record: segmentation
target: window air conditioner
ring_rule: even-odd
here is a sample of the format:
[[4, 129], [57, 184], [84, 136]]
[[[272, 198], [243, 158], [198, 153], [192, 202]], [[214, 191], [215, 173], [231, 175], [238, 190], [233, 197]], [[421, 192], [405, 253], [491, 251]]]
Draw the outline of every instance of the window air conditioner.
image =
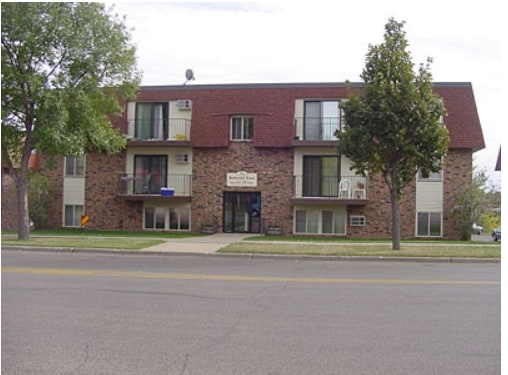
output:
[[192, 101], [190, 100], [177, 100], [176, 103], [176, 107], [180, 110], [190, 110], [192, 107]]
[[189, 163], [189, 155], [187, 154], [177, 154], [175, 159], [177, 164], [184, 164]]

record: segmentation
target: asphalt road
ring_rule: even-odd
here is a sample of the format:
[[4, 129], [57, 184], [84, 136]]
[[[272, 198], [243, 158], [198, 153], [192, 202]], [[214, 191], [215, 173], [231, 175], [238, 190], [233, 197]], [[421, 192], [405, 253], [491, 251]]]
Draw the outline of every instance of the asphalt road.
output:
[[501, 347], [500, 264], [495, 264], [305, 261], [217, 257], [119, 255], [7, 251], [2, 252], [2, 374], [243, 374], [414, 374], [499, 374], [501, 370]]

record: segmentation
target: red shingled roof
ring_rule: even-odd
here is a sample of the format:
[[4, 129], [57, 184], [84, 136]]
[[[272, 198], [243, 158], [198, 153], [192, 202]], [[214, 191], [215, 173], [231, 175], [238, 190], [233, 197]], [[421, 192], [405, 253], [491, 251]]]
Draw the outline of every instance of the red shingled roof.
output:
[[435, 83], [435, 92], [442, 97], [448, 113], [444, 121], [450, 135], [450, 143], [449, 148], [460, 148], [473, 149], [474, 152], [485, 148], [485, 143], [475, 101], [472, 85], [469, 83]]
[[[194, 147], [227, 147], [229, 143], [229, 123], [227, 119], [229, 115], [238, 113], [247, 114], [255, 114], [259, 117], [256, 147], [291, 147], [291, 142], [293, 127], [294, 101], [298, 98], [319, 98], [346, 97], [347, 92], [345, 83], [259, 83], [255, 84], [194, 85], [180, 86], [142, 86], [137, 99], [141, 101], [164, 101], [184, 98], [193, 100], [196, 110], [193, 114], [193, 122], [191, 139]], [[442, 97], [448, 113], [444, 121], [450, 135], [450, 148], [462, 148], [476, 151], [486, 148], [471, 83], [465, 82], [454, 82], [450, 83], [438, 82], [434, 84], [435, 92]], [[362, 83], [351, 83], [355, 87], [362, 87]]]

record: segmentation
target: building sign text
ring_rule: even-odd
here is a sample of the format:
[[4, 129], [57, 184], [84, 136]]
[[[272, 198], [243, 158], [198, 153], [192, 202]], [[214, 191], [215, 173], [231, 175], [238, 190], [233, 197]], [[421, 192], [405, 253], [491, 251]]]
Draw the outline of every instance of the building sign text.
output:
[[257, 173], [238, 172], [236, 173], [227, 173], [227, 187], [257, 187]]

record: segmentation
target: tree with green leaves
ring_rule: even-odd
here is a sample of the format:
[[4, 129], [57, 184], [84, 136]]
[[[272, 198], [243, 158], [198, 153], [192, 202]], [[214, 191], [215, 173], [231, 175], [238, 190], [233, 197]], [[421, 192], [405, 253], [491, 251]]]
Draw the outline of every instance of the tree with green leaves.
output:
[[[485, 191], [487, 188], [488, 176], [485, 169], [475, 169], [473, 175], [471, 185], [467, 186], [463, 186], [461, 190], [455, 192], [453, 200], [453, 205], [451, 211], [451, 215], [455, 218], [460, 229], [461, 239], [466, 241], [471, 239], [471, 234], [472, 224], [475, 223], [485, 226], [481, 219], [483, 214], [490, 211], [491, 207], [488, 206], [487, 201], [490, 198], [494, 198], [497, 194]], [[489, 228], [491, 223], [487, 223]], [[500, 207], [500, 201], [498, 207]]]
[[432, 76], [429, 69], [431, 61], [430, 59], [415, 72], [402, 22], [398, 22], [391, 18], [385, 27], [384, 43], [376, 46], [370, 45], [366, 58], [366, 65], [361, 75], [363, 86], [361, 90], [352, 90], [348, 98], [342, 105], [346, 125], [343, 130], [336, 133], [338, 140], [338, 152], [352, 160], [354, 170], [360, 174], [381, 174], [389, 189], [392, 212], [392, 249], [400, 250], [400, 212], [399, 205], [404, 188], [413, 181], [419, 168], [425, 173], [441, 171], [448, 146], [449, 138], [447, 130], [440, 120], [445, 113], [443, 102], [433, 91]]
[[120, 151], [125, 145], [125, 138], [111, 125], [110, 118], [122, 113], [121, 100], [134, 97], [138, 86], [140, 75], [136, 67], [135, 48], [123, 20], [99, 3], [15, 3], [3, 2], [1, 6], [2, 90], [2, 137], [1, 142], [2, 164], [14, 173], [18, 194], [19, 219], [18, 226], [18, 239], [29, 239], [28, 185], [29, 181], [29, 158], [34, 149], [53, 155], [62, 154], [80, 157], [90, 151], [114, 153]]

